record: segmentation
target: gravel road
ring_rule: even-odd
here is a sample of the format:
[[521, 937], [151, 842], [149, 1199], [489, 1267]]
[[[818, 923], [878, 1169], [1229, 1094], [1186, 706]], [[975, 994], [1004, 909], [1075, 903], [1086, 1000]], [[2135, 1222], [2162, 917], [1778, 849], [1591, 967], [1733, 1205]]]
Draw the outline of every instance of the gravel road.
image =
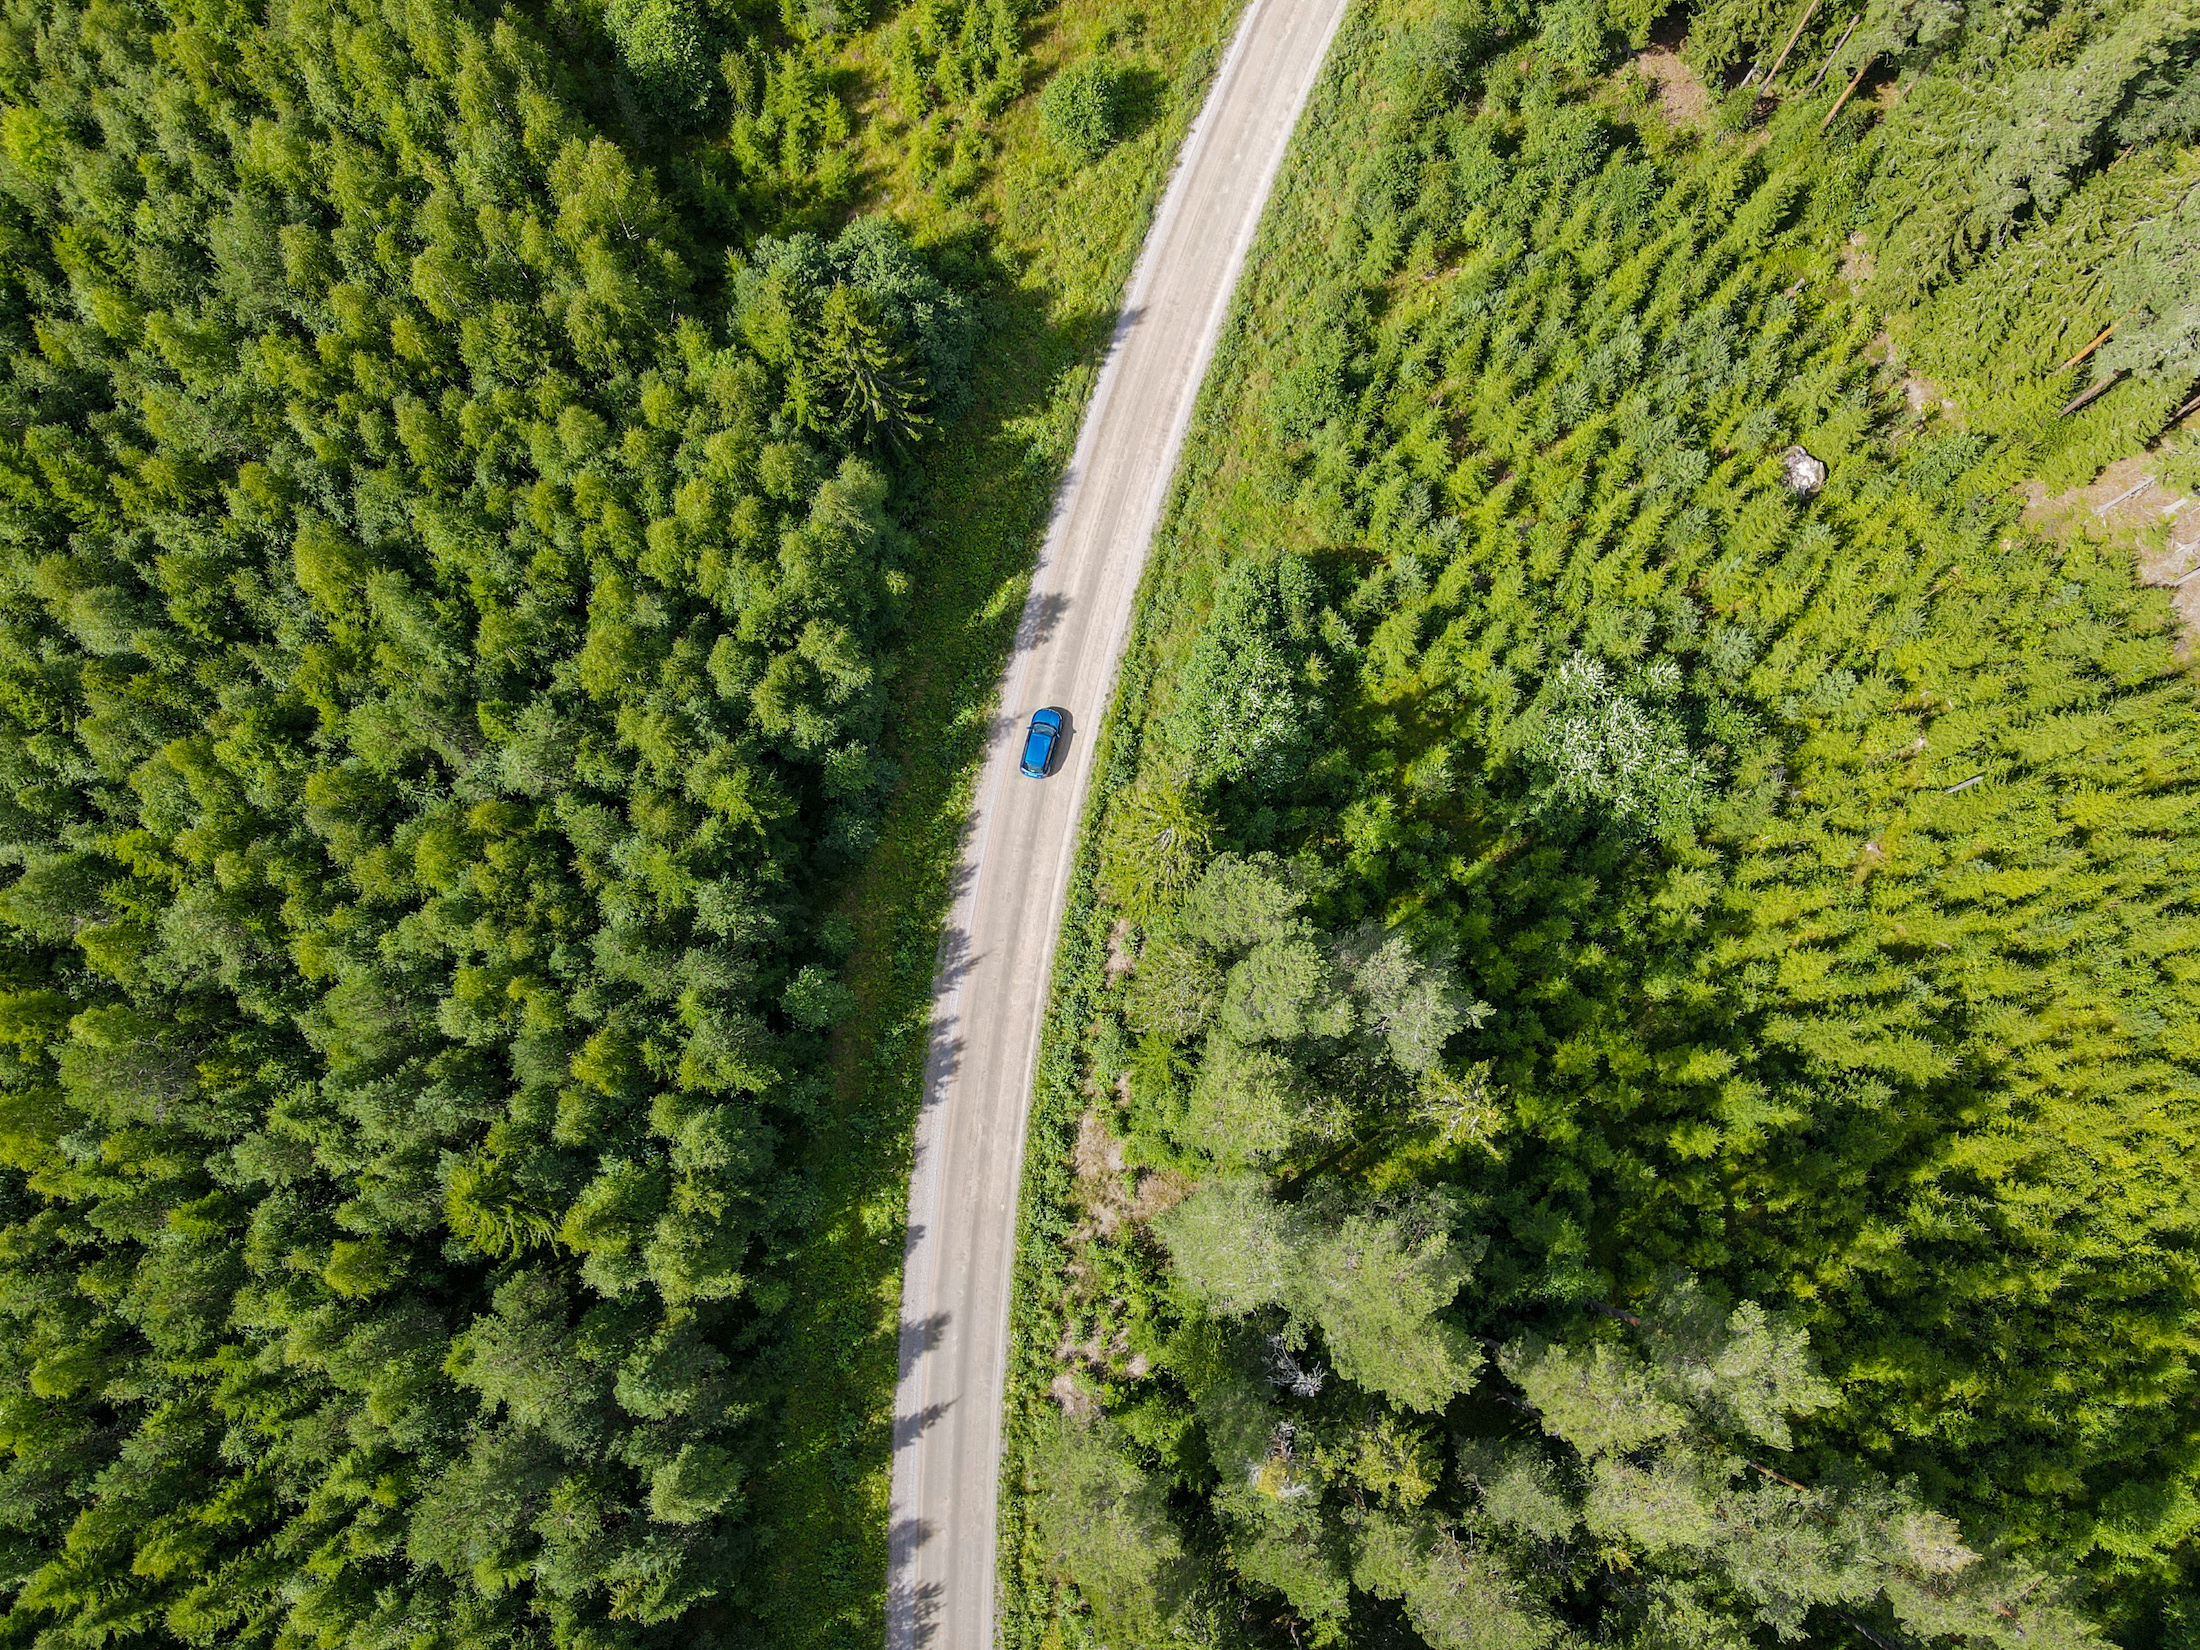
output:
[[[935, 980], [933, 1027], [910, 1196], [892, 1470], [888, 1642], [890, 1650], [990, 1650], [997, 1612], [996, 1533], [1003, 1385], [1018, 1187], [1035, 1056], [1098, 724], [1111, 693], [1140, 575], [1198, 393], [1271, 184], [1344, 9], [1344, 0], [1251, 0], [1170, 182], [1133, 276], [1033, 578], [979, 783]], [[1051, 777], [1034, 781], [1016, 772], [1024, 726], [1041, 705], [1068, 712], [1068, 736]]]

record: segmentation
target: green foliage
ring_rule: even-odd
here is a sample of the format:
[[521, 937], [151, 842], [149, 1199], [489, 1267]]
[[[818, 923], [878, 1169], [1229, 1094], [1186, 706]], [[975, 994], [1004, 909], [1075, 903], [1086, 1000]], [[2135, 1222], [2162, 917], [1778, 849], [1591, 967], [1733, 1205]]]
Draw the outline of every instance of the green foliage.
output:
[[2132, 372], [2158, 382], [2181, 386], [2200, 380], [2200, 181], [2194, 181], [2153, 218], [2137, 226], [2129, 253], [2112, 262], [2107, 273], [2109, 296], [2118, 320], [2116, 335], [2103, 352], [2102, 366]]
[[1451, 1211], [1440, 1201], [1390, 1209], [1299, 1209], [1273, 1203], [1256, 1181], [1229, 1179], [1214, 1182], [1169, 1211], [1158, 1228], [1184, 1285], [1203, 1308], [1240, 1317], [1267, 1306], [1281, 1306], [1291, 1315], [1294, 1347], [1315, 1329], [1342, 1376], [1411, 1410], [1438, 1410], [1472, 1383], [1482, 1357], [1447, 1310], [1471, 1271], [1471, 1255], [1450, 1240]]
[[1341, 1376], [1408, 1409], [1436, 1411], [1469, 1387], [1482, 1360], [1466, 1330], [1448, 1317], [1448, 1309], [1470, 1272], [1469, 1259], [1451, 1241], [1442, 1221], [1414, 1207], [1400, 1214], [1348, 1213], [1334, 1232], [1301, 1247], [1297, 1257], [1302, 1281], [1292, 1298], [1304, 1299]]
[[[1811, 1368], [1805, 1336], [1748, 1302], [1724, 1318], [1689, 1279], [1650, 1302], [1632, 1340], [1603, 1336], [1569, 1349], [1533, 1344], [1508, 1348], [1501, 1361], [1550, 1444], [1544, 1448], [1513, 1441], [1478, 1444], [1461, 1463], [1472, 1494], [1463, 1520], [1484, 1552], [1521, 1543], [1511, 1574], [1536, 1579], [1547, 1598], [1571, 1590], [1537, 1574], [1531, 1556], [1581, 1530], [1595, 1562], [1654, 1578], [1634, 1605], [1660, 1635], [1684, 1643], [1732, 1643], [1734, 1627], [1766, 1627], [1785, 1640], [1802, 1635], [1814, 1609], [1889, 1615], [1907, 1634], [1985, 1644], [2085, 1644], [2099, 1642], [2037, 1571], [1986, 1558], [1963, 1543], [1955, 1522], [1920, 1505], [1914, 1485], [1851, 1476], [1810, 1488], [1738, 1452], [1788, 1446], [1789, 1416], [1833, 1404], [1836, 1393]], [[1423, 1565], [1441, 1570], [1445, 1555], [1424, 1537]]]
[[1022, 44], [1022, 10], [1015, 0], [923, 0], [905, 7], [887, 35], [887, 75], [897, 110], [909, 124], [908, 144], [918, 182], [947, 200], [969, 195], [997, 152], [985, 126], [1022, 93], [1029, 66]]
[[[1834, 72], [1821, 103], [1855, 70], [1875, 65], [1899, 76], [1900, 92], [1883, 119], [1869, 123], [1854, 151], [1826, 169], [1856, 196], [1858, 233], [1869, 245], [1870, 290], [1898, 339], [1916, 344], [1918, 365], [1976, 426], [2010, 439], [2020, 463], [2055, 486], [2084, 481], [2104, 464], [2156, 437], [2200, 376], [2182, 297], [2191, 287], [2177, 200], [2188, 184], [2200, 127], [2200, 17], [2185, 0], [2080, 0], [2018, 12], [1972, 6], [1896, 3], [1867, 8], [1853, 36], [1842, 8], [1821, 8], [1808, 20], [1759, 0], [1718, 0], [1691, 13], [1686, 52], [1702, 76], [1732, 80], [1746, 61], [1765, 67], [1800, 21], [1805, 22], [1777, 95], [1798, 97], [1801, 66], [1815, 59]], [[1765, 85], [1752, 77], [1749, 89], [1726, 92], [1721, 123], [1749, 124]], [[2113, 322], [2116, 337], [2082, 372], [2062, 365]], [[2073, 415], [2059, 410], [2092, 388], [2102, 393]]]
[[[2106, 163], [2118, 147], [2189, 141], [2200, 133], [2200, 106], [2189, 93], [2193, 67], [2200, 62], [2200, 14], [2178, 0], [2133, 0], [2102, 17], [2068, 13], [2083, 42], [2082, 49], [2027, 62], [2030, 52], [1990, 38], [1999, 21], [1959, 29], [1930, 40], [1929, 51], [1949, 60], [1952, 72], [1927, 75], [1890, 118], [1875, 207], [1881, 250], [1876, 282], [1895, 305], [1905, 307], [2022, 226], [2051, 219], [2087, 172]], [[1895, 50], [1914, 39], [1896, 7], [1871, 44]]]
[[[1604, 664], [1592, 656], [1578, 653], [1556, 671], [1544, 724], [1531, 739], [1525, 754], [1538, 775], [1541, 805], [1552, 810], [1594, 810], [1623, 826], [1640, 826], [1664, 835], [1687, 830], [1708, 806], [1707, 771], [1688, 749], [1685, 731], [1672, 716], [1645, 709], [1636, 698], [1611, 686]], [[1668, 658], [1643, 672], [1640, 688], [1651, 701], [1672, 696], [1681, 675]]]
[[[582, 113], [559, 61], [515, 13], [296, 6], [273, 17], [23, 3], [7, 19], [0, 454], [0, 749], [15, 800], [0, 820], [7, 1053], [0, 1074], [8, 1324], [7, 1635], [58, 1643], [678, 1645], [730, 1642], [773, 1601], [744, 1568], [786, 1288], [769, 1277], [812, 1218], [797, 1151], [819, 1100], [822, 1034], [850, 1005], [810, 938], [813, 889], [868, 843], [890, 768], [876, 756], [911, 559], [879, 460], [963, 393], [969, 312], [881, 221], [763, 246], [786, 324], [762, 326], [740, 280], [727, 326], [669, 197]], [[661, 110], [702, 108], [699, 17], [645, 4], [605, 20]]]
[[1021, 92], [1027, 63], [1021, 48], [1019, 13], [1009, 0], [964, 0], [959, 8], [949, 0], [922, 0], [904, 9], [889, 36], [890, 77], [894, 95], [907, 119], [923, 122], [934, 110], [955, 111], [969, 105], [981, 118], [995, 115]]
[[1087, 58], [1062, 68], [1050, 80], [1040, 98], [1041, 123], [1047, 135], [1063, 153], [1076, 162], [1088, 164], [1102, 157], [1122, 136], [1124, 89], [1121, 72], [1103, 58]]
[[[2088, 547], [2040, 542], [2018, 521], [2014, 482], [2076, 473], [2151, 433], [2189, 385], [2181, 282], [2191, 158], [2166, 138], [2116, 159], [2086, 136], [2039, 183], [1969, 250], [1921, 218], [1980, 182], [1902, 168], [1912, 134], [1821, 142], [1824, 107], [1791, 98], [1754, 141], [1668, 133], [1567, 64], [1569, 17], [1531, 40], [1405, 2], [1349, 23], [1254, 264], [1162, 545], [1127, 685], [1115, 799], [1196, 787], [1212, 856], [1162, 887], [1136, 863], [1147, 832], [1116, 799], [1096, 832], [1097, 925], [1135, 913], [1117, 968], [1077, 985], [1089, 1106], [1175, 1201], [1146, 1226], [1068, 1228], [1056, 1312], [1124, 1317], [1152, 1364], [1095, 1364], [1099, 1399], [1178, 1486], [1176, 1532], [1255, 1616], [1288, 1609], [1302, 1637], [1352, 1644], [1408, 1629], [1425, 1644], [2092, 1643], [2080, 1610], [2132, 1645], [2181, 1645], [2200, 1493], [2188, 1400], [2200, 1361], [2185, 1255], [2200, 1215], [2183, 1168], [2200, 1060], [2191, 995], [2195, 705], [2162, 602]], [[2049, 23], [1875, 16], [1875, 42], [1919, 73], [1893, 118], [1971, 61], [2098, 79], [2134, 66], [2090, 133], [2179, 107], [2182, 13], [2157, 7]], [[1833, 261], [1860, 221], [1884, 273], [1936, 245], [1889, 330], [1961, 414], [1919, 412], [1868, 354], [1893, 285], [1851, 295]], [[1796, 13], [1718, 11], [1737, 64], [1776, 52]], [[2123, 368], [2097, 416], [2052, 416], [2099, 371]], [[2112, 318], [2129, 354], [2058, 372]], [[1785, 454], [1797, 444], [1828, 467], [1816, 491], [1790, 489]], [[1444, 1243], [1381, 1226], [1441, 1207]], [[2041, 142], [1981, 122], [1964, 144]]]
[[[1778, 50], [1798, 8], [1772, 0], [1723, 0], [1699, 8], [1690, 18], [1686, 42], [1687, 60], [1707, 80], [1716, 80], [1735, 72], [1740, 64], [1769, 60]], [[1650, 17], [1638, 31], [1642, 42], [1648, 41], [1648, 24]]]
[[[1301, 912], [1304, 895], [1291, 870], [1268, 858], [1218, 857], [1180, 903], [1151, 920], [1122, 1008], [1155, 1076], [1132, 1075], [1133, 1093], [1178, 1140], [1226, 1163], [1262, 1164], [1341, 1138], [1354, 1105], [1370, 1112], [1401, 1113], [1446, 1080], [1441, 1057], [1448, 1042], [1488, 1010], [1463, 998], [1444, 955], [1371, 923], [1339, 935], [1324, 935]], [[1179, 1047], [1198, 1044], [1198, 1079], [1181, 1095], [1171, 1077]], [[1124, 846], [1141, 852], [1135, 835]]]
[[1279, 788], [1303, 767], [1311, 752], [1323, 671], [1315, 628], [1320, 594], [1315, 574], [1302, 559], [1288, 557], [1240, 564], [1217, 595], [1215, 614], [1186, 663], [1178, 714], [1161, 737], [1197, 790], [1244, 781], [1255, 794]]
[[968, 397], [972, 324], [968, 303], [927, 272], [889, 224], [878, 218], [858, 219], [829, 244], [807, 234], [761, 241], [733, 285], [737, 324], [758, 355], [784, 374], [780, 415], [797, 427], [843, 443], [878, 441], [894, 448], [920, 439], [935, 418], [958, 413]]
[[[818, 222], [846, 206], [856, 190], [854, 131], [847, 108], [832, 85], [828, 64], [830, 28], [826, 39], [806, 49], [791, 46], [775, 51], [754, 37], [720, 55], [719, 70], [730, 92], [731, 117], [725, 143], [739, 171], [742, 195], [755, 216], [772, 225], [804, 215]], [[818, 0], [820, 10], [838, 11], [828, 0]]]
[[[1870, 289], [1922, 369], [1977, 427], [2010, 440], [2014, 459], [2055, 486], [2084, 482], [2105, 463], [2153, 439], [2200, 378], [2200, 359], [2184, 297], [2192, 288], [2186, 228], [2200, 122], [2200, 19], [2180, 0], [2054, 7], [2037, 19], [1973, 8], [1892, 8], [1869, 21], [1848, 54], [1875, 51], [1912, 70], [1913, 83], [1867, 142], [1862, 206], [1876, 266]], [[2081, 368], [2075, 360], [2111, 325], [2110, 340]], [[2089, 391], [2100, 391], [2073, 414], [2061, 410]]]
[[1198, 810], [1190, 785], [1156, 777], [1142, 784], [1110, 811], [1108, 863], [1111, 875], [1110, 900], [1134, 921], [1146, 921], [1174, 907], [1196, 881], [1211, 850], [1213, 824]]
[[[1355, 1584], [1372, 1597], [1396, 1601], [1414, 1631], [1431, 1650], [1544, 1650], [1551, 1645], [1575, 1642], [1548, 1614], [1529, 1605], [1506, 1564], [1469, 1546], [1430, 1522], [1377, 1511], [1367, 1517], [1355, 1536], [1352, 1573]], [[1561, 1538], [1573, 1531], [1572, 1521], [1551, 1524], [1550, 1535]]]
[[[2107, 458], [2145, 442], [2199, 376], [2177, 272], [2183, 253], [2173, 234], [2200, 183], [2200, 158], [2186, 154], [2139, 154], [2085, 182], [2052, 222], [1999, 248], [1900, 321], [1899, 330], [1922, 370], [1962, 403], [1975, 427], [2007, 437], [2052, 483], [2082, 483]], [[2070, 418], [2057, 415], [2105, 369], [2128, 373], [2127, 381]], [[2086, 365], [2065, 365], [2113, 323], [2115, 330]]]
[[718, 77], [706, 21], [692, 0], [610, 0], [605, 13], [606, 26], [622, 61], [642, 89], [651, 106], [677, 127], [694, 123], [708, 114]]
[[1110, 1424], [1103, 1420], [1085, 1424], [1062, 1420], [1050, 1426], [1038, 1462], [1045, 1486], [1040, 1503], [1041, 1534], [1056, 1565], [1093, 1601], [1096, 1623], [1112, 1643], [1145, 1645], [1163, 1642], [1173, 1621], [1182, 1615], [1197, 1575], [1170, 1519], [1164, 1486], [1139, 1465]]

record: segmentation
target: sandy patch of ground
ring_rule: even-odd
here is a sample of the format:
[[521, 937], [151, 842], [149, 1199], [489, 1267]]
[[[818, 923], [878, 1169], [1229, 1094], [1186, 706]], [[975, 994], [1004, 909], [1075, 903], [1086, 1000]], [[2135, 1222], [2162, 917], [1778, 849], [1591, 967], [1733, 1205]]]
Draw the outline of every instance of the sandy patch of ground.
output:
[[1065, 1416], [1075, 1419], [1085, 1419], [1098, 1412], [1098, 1400], [1068, 1371], [1056, 1375], [1050, 1384], [1049, 1395], [1060, 1407]]
[[1125, 1166], [1123, 1142], [1114, 1138], [1097, 1112], [1088, 1110], [1080, 1118], [1078, 1137], [1073, 1152], [1073, 1165], [1079, 1180], [1097, 1181], [1107, 1176], [1119, 1175]]
[[[1122, 1143], [1111, 1138], [1096, 1112], [1086, 1112], [1072, 1158], [1077, 1171], [1077, 1197], [1087, 1217], [1070, 1236], [1075, 1257], [1064, 1266], [1064, 1279], [1070, 1286], [1054, 1355], [1056, 1363], [1067, 1366], [1051, 1383], [1050, 1394], [1070, 1417], [1089, 1413], [1094, 1395], [1076, 1374], [1081, 1368], [1106, 1378], [1141, 1379], [1151, 1371], [1145, 1355], [1130, 1353], [1130, 1326], [1124, 1315], [1128, 1303], [1122, 1295], [1103, 1296], [1094, 1245], [1118, 1228], [1133, 1207], [1125, 1189]], [[1093, 1313], [1088, 1331], [1083, 1310]]]
[[2134, 555], [2142, 582], [2172, 590], [2171, 604], [2180, 624], [2179, 656], [2190, 658], [2200, 642], [2200, 500], [2162, 487], [2151, 455], [2141, 454], [2117, 461], [2086, 487], [2051, 495], [2037, 481], [2026, 485], [2024, 522], [2035, 530], [2061, 538], [2084, 536], [2105, 543], [2119, 543]]
[[1107, 952], [1104, 972], [1107, 986], [1112, 987], [1131, 972], [1136, 961], [1130, 946], [1131, 925], [1128, 918], [1120, 918], [1111, 927], [1106, 941]]
[[1125, 1158], [1123, 1142], [1113, 1136], [1098, 1109], [1087, 1109], [1081, 1116], [1071, 1162], [1076, 1179], [1075, 1198], [1087, 1218], [1073, 1235], [1073, 1242], [1110, 1237], [1131, 1213], [1131, 1204], [1124, 1181]]
[[1670, 124], [1701, 130], [1710, 125], [1711, 107], [1709, 94], [1674, 45], [1656, 41], [1634, 57], [1634, 70], [1651, 84], [1659, 110]]
[[1839, 277], [1852, 293], [1860, 292], [1872, 279], [1876, 266], [1875, 258], [1868, 248], [1863, 231], [1859, 230], [1851, 233], [1840, 258], [1838, 268]]
[[1070, 1159], [1075, 1178], [1073, 1196], [1085, 1219], [1071, 1234], [1074, 1243], [1111, 1239], [1124, 1225], [1145, 1226], [1190, 1193], [1195, 1184], [1191, 1177], [1175, 1171], [1140, 1168], [1134, 1176], [1126, 1171], [1125, 1144], [1115, 1136], [1099, 1108], [1089, 1108], [1082, 1114]]
[[1905, 370], [1899, 386], [1912, 415], [1922, 417], [1929, 407], [1937, 407], [1941, 412], [1954, 413], [1958, 411], [1957, 402], [1943, 394], [1939, 387], [1930, 380], [1914, 372]]
[[1141, 1173], [1128, 1215], [1134, 1225], [1146, 1225], [1190, 1194], [1196, 1184], [1190, 1176], [1171, 1170], [1149, 1170]]

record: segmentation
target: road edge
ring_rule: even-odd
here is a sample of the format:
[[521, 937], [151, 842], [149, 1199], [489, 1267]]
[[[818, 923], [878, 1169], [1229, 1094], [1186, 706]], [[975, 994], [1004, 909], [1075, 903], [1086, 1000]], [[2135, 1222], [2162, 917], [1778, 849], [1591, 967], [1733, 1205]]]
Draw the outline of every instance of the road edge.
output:
[[[1249, 0], [1163, 185], [1081, 418], [1077, 443], [1057, 485], [997, 703], [1012, 702], [1031, 657], [1027, 641], [1040, 619], [1040, 575], [1051, 559], [1068, 489], [1090, 457], [1092, 441], [1115, 391], [1122, 344], [1154, 279], [1156, 250], [1183, 207], [1178, 183], [1204, 155], [1221, 102], [1229, 93], [1262, 16], [1287, 0]], [[1096, 755], [1113, 749], [1111, 732], [1127, 646], [1146, 598], [1145, 576], [1156, 535], [1176, 503], [1185, 441], [1209, 393], [1209, 377], [1222, 340], [1236, 314], [1244, 274], [1300, 126], [1319, 89], [1353, 0], [1339, 0], [1320, 37], [1312, 72], [1297, 95], [1284, 140], [1266, 164], [1256, 195], [1258, 205], [1229, 249], [1223, 300], [1207, 319], [1192, 357], [1194, 388], [1174, 420], [1166, 441], [1169, 481], [1138, 530], [1139, 583], [1110, 640], [1110, 667]], [[1038, 986], [1043, 1008], [1025, 1056], [1024, 1096], [1014, 1144], [1019, 1170], [1009, 1213], [1016, 1236], [1010, 1258], [1010, 1283], [995, 1333], [1004, 1380], [1001, 1399], [990, 1419], [993, 1495], [985, 1570], [992, 1606], [985, 1641], [996, 1640], [1005, 1605], [1000, 1568], [1007, 1378], [1013, 1366], [1012, 1328], [1021, 1278], [1029, 1136], [1035, 1083], [1053, 1019], [1056, 970], [1073, 893], [1085, 861], [1086, 825], [1103, 790], [1097, 761], [1076, 810], [1077, 827], [1062, 856], [1068, 870], [1055, 884], [1050, 915], [1054, 939]], [[913, 1650], [922, 1640], [919, 1601], [907, 1575], [917, 1545], [898, 1514], [911, 1500], [903, 1479], [904, 1450], [896, 1448], [889, 1496], [887, 1650]], [[920, 1235], [932, 1227], [942, 1193], [941, 1155], [927, 1125], [940, 1111], [929, 1103], [946, 1054], [935, 1035], [926, 1054], [917, 1124], [907, 1231]], [[905, 1244], [901, 1346], [897, 1347], [896, 1419], [906, 1411], [903, 1388], [912, 1380], [910, 1299], [929, 1299], [929, 1289], [912, 1292], [912, 1281], [935, 1276], [938, 1256], [918, 1236]], [[958, 866], [977, 867], [986, 848], [987, 792], [972, 796], [978, 830], [966, 842]], [[934, 1024], [953, 1023], [962, 999], [959, 980], [934, 998]], [[951, 913], [934, 960], [935, 987], [948, 971], [955, 928]]]

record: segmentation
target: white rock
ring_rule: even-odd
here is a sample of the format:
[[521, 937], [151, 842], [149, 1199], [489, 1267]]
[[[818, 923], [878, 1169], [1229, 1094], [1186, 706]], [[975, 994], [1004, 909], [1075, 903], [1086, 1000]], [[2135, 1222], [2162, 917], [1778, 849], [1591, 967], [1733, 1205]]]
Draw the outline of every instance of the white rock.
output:
[[1785, 481], [1791, 490], [1799, 496], [1807, 498], [1816, 494], [1823, 486], [1827, 476], [1827, 466], [1798, 445], [1788, 447], [1783, 455]]

